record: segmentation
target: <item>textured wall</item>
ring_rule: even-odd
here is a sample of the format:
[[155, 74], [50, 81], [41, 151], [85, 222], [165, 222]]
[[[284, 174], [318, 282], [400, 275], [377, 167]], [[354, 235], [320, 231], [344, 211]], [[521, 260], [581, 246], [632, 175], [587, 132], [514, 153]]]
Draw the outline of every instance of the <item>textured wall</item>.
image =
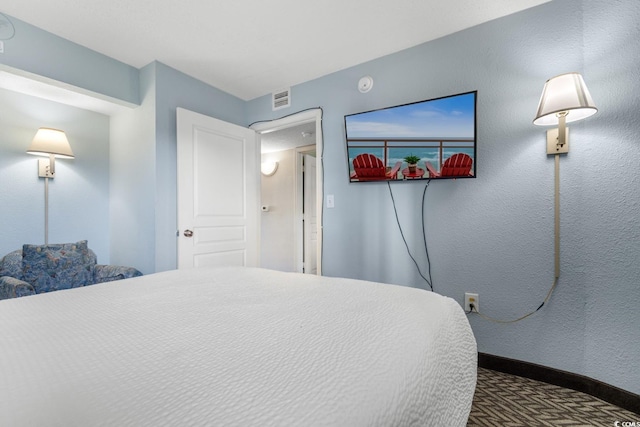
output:
[[640, 145], [640, 43], [640, 2], [631, 0], [606, 2], [586, 0], [584, 4], [584, 46], [585, 76], [598, 103], [599, 113], [585, 124], [580, 137], [589, 140], [584, 149], [576, 153], [580, 163], [570, 184], [570, 190], [577, 209], [569, 230], [575, 233], [568, 256], [574, 273], [584, 275], [584, 280], [576, 281], [575, 287], [584, 287], [587, 297], [583, 302], [586, 315], [585, 368], [586, 374], [609, 383], [612, 377], [640, 395], [638, 368], [640, 364], [640, 313], [637, 302], [640, 298]]
[[111, 189], [109, 201], [110, 207], [110, 224], [111, 258], [116, 265], [132, 265], [145, 274], [152, 273], [156, 271], [155, 249], [156, 243], [155, 239], [156, 221], [155, 207], [156, 197], [155, 191], [156, 165], [154, 158], [156, 139], [155, 119], [156, 89], [155, 64], [149, 64], [140, 71], [141, 107], [122, 111], [111, 117], [110, 124], [111, 133], [110, 144], [110, 185]]
[[[349, 184], [344, 135], [343, 115], [478, 89], [478, 178], [469, 180], [431, 182], [427, 192], [424, 218], [435, 290], [462, 302], [464, 291], [478, 291], [483, 313], [502, 319], [513, 319], [539, 306], [553, 282], [553, 158], [546, 155], [545, 129], [531, 125], [544, 82], [552, 76], [571, 71], [582, 72], [600, 110], [596, 116], [571, 126], [571, 152], [561, 159], [561, 278], [551, 301], [537, 314], [517, 324], [497, 324], [472, 316], [470, 320], [482, 352], [523, 360], [586, 375], [640, 394], [637, 376], [631, 375], [640, 363], [640, 311], [633, 307], [640, 296], [639, 201], [640, 122], [637, 118], [640, 38], [638, 34], [640, 3], [632, 0], [616, 2], [567, 0], [553, 2], [291, 88], [293, 112], [320, 105], [324, 111], [324, 194], [335, 194], [335, 209], [324, 209], [324, 247], [323, 270], [326, 275], [362, 278], [426, 288], [405, 250], [397, 225], [386, 183]], [[426, 272], [426, 259], [422, 239], [421, 199], [425, 184], [397, 183], [392, 186], [401, 225], [413, 253]], [[277, 117], [270, 109], [268, 96], [249, 102], [247, 123]], [[363, 95], [356, 90], [359, 77], [370, 74], [375, 80], [373, 91]]]
[[0, 89], [0, 202], [0, 256], [21, 247], [24, 243], [44, 244], [44, 178], [39, 178], [37, 172], [38, 157], [25, 153], [39, 127], [51, 127], [64, 130], [76, 159], [60, 159], [56, 161], [56, 177], [49, 183], [49, 243], [70, 242], [87, 239], [90, 247], [97, 253], [99, 263], [109, 263], [109, 118], [103, 115], [6, 90]]

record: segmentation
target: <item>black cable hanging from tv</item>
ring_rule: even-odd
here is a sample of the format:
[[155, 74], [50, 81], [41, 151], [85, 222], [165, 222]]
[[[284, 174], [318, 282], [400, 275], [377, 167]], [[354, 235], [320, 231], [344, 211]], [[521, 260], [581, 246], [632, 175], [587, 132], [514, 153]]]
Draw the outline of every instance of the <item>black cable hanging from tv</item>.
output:
[[395, 202], [390, 183], [391, 182], [387, 181], [388, 186], [397, 223], [402, 238], [408, 253], [414, 264], [419, 274], [422, 278], [429, 286], [431, 291], [435, 291], [432, 283], [430, 263], [427, 246], [426, 239], [425, 227], [424, 222], [424, 203], [425, 199], [426, 191], [429, 185], [430, 180], [428, 180], [426, 184], [423, 192], [422, 205], [423, 205], [422, 212], [422, 222], [424, 242], [428, 265], [428, 272], [429, 278], [425, 277], [421, 270], [417, 261], [413, 255], [412, 255], [400, 223]]

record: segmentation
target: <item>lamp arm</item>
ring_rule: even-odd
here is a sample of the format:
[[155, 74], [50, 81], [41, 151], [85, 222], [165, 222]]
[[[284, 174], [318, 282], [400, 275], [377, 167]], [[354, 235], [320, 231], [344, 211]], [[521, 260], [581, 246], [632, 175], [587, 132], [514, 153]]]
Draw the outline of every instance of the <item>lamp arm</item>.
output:
[[49, 156], [49, 174], [53, 177], [55, 174], [55, 155], [50, 153]]
[[[554, 200], [554, 254], [555, 274], [555, 278], [558, 279], [560, 275], [560, 161], [559, 163], [560, 155], [561, 154], [557, 153], [554, 155], [555, 159], [555, 174], [554, 191], [555, 195]], [[564, 131], [559, 134], [563, 135]]]
[[567, 111], [562, 111], [564, 112], [557, 113], [558, 121], [558, 146], [563, 148], [567, 141], [566, 140], [566, 117], [568, 113]]

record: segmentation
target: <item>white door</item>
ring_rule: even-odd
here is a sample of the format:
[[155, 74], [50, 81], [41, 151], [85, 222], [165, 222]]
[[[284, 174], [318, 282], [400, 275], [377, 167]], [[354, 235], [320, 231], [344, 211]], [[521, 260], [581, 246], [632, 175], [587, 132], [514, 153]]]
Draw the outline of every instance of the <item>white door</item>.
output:
[[304, 155], [304, 170], [303, 174], [304, 186], [304, 213], [303, 217], [304, 227], [304, 272], [308, 274], [317, 274], [318, 232], [317, 207], [316, 202], [317, 198], [316, 193], [317, 176], [316, 163], [316, 158], [310, 155]]
[[259, 208], [260, 200], [259, 153], [259, 141], [255, 131], [187, 110], [177, 108], [177, 165], [178, 185], [177, 189], [178, 207], [178, 268], [210, 266], [259, 266]]

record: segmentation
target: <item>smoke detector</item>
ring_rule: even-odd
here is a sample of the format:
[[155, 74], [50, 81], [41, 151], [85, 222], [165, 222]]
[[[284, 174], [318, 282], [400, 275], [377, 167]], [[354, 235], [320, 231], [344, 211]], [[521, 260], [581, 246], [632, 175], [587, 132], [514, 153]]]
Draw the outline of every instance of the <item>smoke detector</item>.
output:
[[370, 91], [373, 85], [373, 80], [371, 76], [364, 76], [359, 80], [358, 85], [358, 89], [361, 93], [365, 93]]

